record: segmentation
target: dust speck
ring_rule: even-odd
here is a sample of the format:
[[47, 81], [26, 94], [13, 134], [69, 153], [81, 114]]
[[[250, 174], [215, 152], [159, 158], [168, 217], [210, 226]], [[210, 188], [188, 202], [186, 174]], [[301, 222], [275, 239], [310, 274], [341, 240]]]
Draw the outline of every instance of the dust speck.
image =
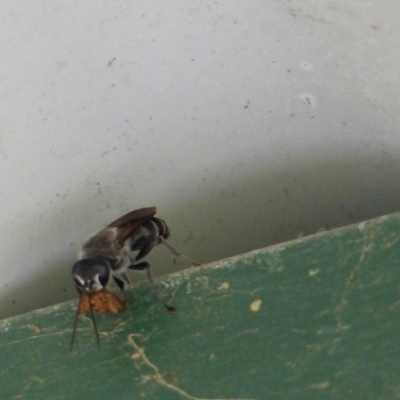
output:
[[216, 289], [221, 290], [228, 290], [229, 288], [230, 287], [228, 282], [224, 282]]
[[259, 298], [258, 300], [253, 301], [250, 306], [250, 310], [253, 312], [258, 312], [261, 306], [262, 302]]
[[322, 390], [329, 388], [330, 384], [328, 381], [323, 381], [325, 382], [315, 383], [317, 384], [312, 384], [309, 386], [311, 389]]
[[314, 109], [318, 107], [317, 97], [311, 94], [304, 93], [300, 93], [299, 96], [303, 103], [307, 104], [310, 108]]
[[313, 65], [304, 61], [301, 61], [300, 64], [300, 66], [303, 70], [308, 71], [312, 71], [314, 69]]

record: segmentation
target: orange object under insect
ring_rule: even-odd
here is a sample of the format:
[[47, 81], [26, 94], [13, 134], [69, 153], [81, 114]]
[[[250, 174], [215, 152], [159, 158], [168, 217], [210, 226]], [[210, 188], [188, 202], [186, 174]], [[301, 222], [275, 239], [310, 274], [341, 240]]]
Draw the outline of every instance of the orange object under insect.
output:
[[119, 297], [115, 294], [105, 289], [103, 289], [96, 292], [91, 293], [90, 295], [86, 292], [81, 293], [79, 302], [78, 307], [78, 314], [84, 314], [91, 310], [90, 309], [89, 299], [90, 299], [92, 310], [97, 313], [102, 314], [108, 314], [106, 313], [116, 314], [124, 311], [125, 307], [125, 302]]

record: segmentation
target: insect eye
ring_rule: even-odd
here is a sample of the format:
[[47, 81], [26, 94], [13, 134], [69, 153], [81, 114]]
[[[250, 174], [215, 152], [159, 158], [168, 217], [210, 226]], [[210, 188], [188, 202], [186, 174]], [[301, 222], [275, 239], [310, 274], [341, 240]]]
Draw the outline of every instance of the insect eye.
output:
[[110, 275], [110, 273], [109, 269], [106, 265], [102, 264], [98, 264], [97, 269], [98, 280], [103, 287], [108, 283]]
[[92, 290], [96, 291], [107, 285], [110, 277], [110, 269], [108, 265], [106, 260], [100, 259], [84, 259], [75, 263], [72, 270], [73, 279], [78, 287], [87, 290]]

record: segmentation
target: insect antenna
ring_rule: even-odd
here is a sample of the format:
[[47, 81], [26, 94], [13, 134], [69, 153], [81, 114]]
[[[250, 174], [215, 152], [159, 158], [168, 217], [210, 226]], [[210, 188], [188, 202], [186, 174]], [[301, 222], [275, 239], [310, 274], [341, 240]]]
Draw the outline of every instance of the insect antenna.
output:
[[149, 266], [147, 269], [148, 278], [153, 289], [156, 294], [160, 300], [164, 305], [167, 310], [171, 312], [175, 312], [176, 310], [176, 308], [168, 304], [160, 292], [156, 281]]
[[[79, 318], [81, 306], [82, 301], [83, 297], [82, 293], [80, 293], [80, 297], [78, 305], [76, 311], [75, 321], [74, 322], [73, 329], [70, 346], [70, 352], [72, 352], [75, 339], [76, 335], [77, 326]], [[100, 343], [97, 326], [95, 319], [91, 300], [92, 290], [90, 289], [88, 293], [89, 305], [91, 317], [92, 322], [95, 333], [97, 346], [100, 351]]]
[[92, 297], [92, 290], [90, 289], [88, 293], [89, 301], [89, 305], [92, 322], [95, 333], [97, 346], [98, 350], [100, 350], [100, 343], [98, 331], [96, 323], [92, 306], [91, 295]]
[[82, 297], [80, 293], [80, 295], [79, 302], [77, 306], [75, 320], [74, 322], [73, 329], [70, 346], [70, 352], [72, 352], [76, 334], [77, 325], [80, 313], [81, 312], [79, 312], [82, 301]]

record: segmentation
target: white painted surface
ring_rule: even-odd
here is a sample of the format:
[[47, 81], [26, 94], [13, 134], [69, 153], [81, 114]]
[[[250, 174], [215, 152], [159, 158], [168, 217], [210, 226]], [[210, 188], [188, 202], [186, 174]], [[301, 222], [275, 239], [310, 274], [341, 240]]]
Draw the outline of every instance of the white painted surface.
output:
[[[399, 98], [400, 26], [398, 22], [400, 2], [371, 0], [265, 1], [117, 1], [51, 2], [40, 0], [13, 0], [0, 5], [0, 90], [1, 248], [0, 318], [75, 297], [70, 270], [80, 243], [90, 234], [131, 209], [156, 205], [173, 230], [171, 241], [181, 251], [199, 261], [206, 262], [317, 231], [346, 224], [398, 210], [400, 171]], [[174, 269], [166, 250], [158, 249], [152, 257], [157, 275]]]

